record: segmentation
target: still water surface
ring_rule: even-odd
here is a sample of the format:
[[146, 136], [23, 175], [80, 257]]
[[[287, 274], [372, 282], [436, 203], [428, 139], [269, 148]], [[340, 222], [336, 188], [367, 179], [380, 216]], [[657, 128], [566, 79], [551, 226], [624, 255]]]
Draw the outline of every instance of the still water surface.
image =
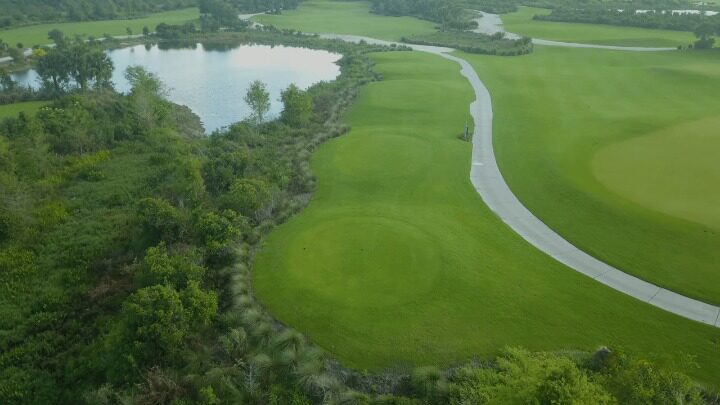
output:
[[[254, 80], [260, 80], [266, 83], [271, 99], [270, 117], [276, 116], [282, 109], [282, 104], [279, 100], [280, 92], [292, 83], [304, 89], [316, 83], [335, 79], [340, 74], [340, 68], [336, 63], [342, 55], [320, 50], [281, 46], [249, 45], [216, 48], [198, 44], [191, 48], [168, 49], [152, 46], [139, 45], [110, 51], [108, 55], [114, 64], [113, 82], [117, 91], [128, 92], [129, 86], [123, 75], [128, 66], [139, 65], [158, 75], [169, 89], [169, 99], [175, 103], [187, 105], [201, 118], [207, 133], [246, 118], [251, 114], [243, 99], [250, 82]], [[22, 85], [38, 86], [37, 74], [32, 70], [12, 75]]]

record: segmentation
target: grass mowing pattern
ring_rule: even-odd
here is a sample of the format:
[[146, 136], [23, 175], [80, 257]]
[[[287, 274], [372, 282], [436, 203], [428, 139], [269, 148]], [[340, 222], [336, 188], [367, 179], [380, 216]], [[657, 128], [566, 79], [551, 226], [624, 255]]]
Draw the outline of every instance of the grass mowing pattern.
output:
[[674, 52], [640, 53], [538, 47], [533, 55], [508, 60], [466, 54], [490, 89], [495, 107], [495, 147], [500, 167], [506, 180], [523, 203], [547, 224], [585, 251], [631, 274], [678, 292], [716, 305], [720, 304], [720, 232], [717, 207], [719, 162], [717, 156], [719, 137], [717, 124], [720, 117], [720, 54], [715, 52]]
[[0, 120], [10, 117], [16, 117], [20, 112], [24, 112], [29, 114], [33, 114], [37, 111], [43, 106], [47, 104], [47, 102], [41, 101], [33, 101], [31, 102], [26, 102], [16, 103], [10, 104], [0, 105]]
[[531, 37], [565, 42], [625, 46], [665, 47], [686, 46], [694, 42], [695, 38], [692, 33], [666, 30], [649, 29], [632, 27], [623, 27], [594, 24], [573, 23], [541, 21], [533, 20], [533, 16], [537, 14], [549, 14], [551, 10], [527, 7], [520, 7], [517, 12], [501, 15], [505, 28], [510, 32]]
[[263, 15], [252, 18], [258, 22], [284, 29], [291, 28], [305, 32], [320, 33], [349, 34], [362, 34], [373, 38], [394, 41], [398, 41], [404, 36], [430, 34], [435, 32], [435, 24], [430, 22], [410, 17], [392, 17], [376, 15], [369, 12], [369, 4], [365, 2], [350, 2], [319, 0], [312, 0], [301, 3], [297, 10], [284, 11], [282, 15]]
[[0, 38], [10, 44], [22, 43], [26, 47], [37, 45], [44, 45], [52, 42], [48, 37], [48, 32], [56, 28], [62, 31], [66, 37], [72, 38], [77, 35], [101, 37], [106, 33], [115, 36], [126, 35], [126, 28], [131, 28], [134, 34], [142, 34], [143, 27], [147, 26], [152, 32], [159, 23], [177, 24], [199, 19], [199, 12], [197, 8], [185, 9], [153, 14], [141, 18], [125, 20], [113, 20], [78, 22], [39, 24], [5, 30], [0, 30]]
[[694, 355], [701, 368], [687, 370], [705, 382], [720, 380], [720, 358], [717, 354], [720, 330], [683, 319], [637, 301], [566, 268], [530, 246], [495, 217], [483, 203], [469, 182], [470, 145], [457, 139], [467, 118], [472, 92], [456, 64], [433, 55], [400, 52], [375, 55], [378, 70], [386, 80], [367, 85], [346, 118], [353, 131], [324, 145], [314, 156], [312, 167], [319, 180], [315, 196], [308, 208], [272, 233], [257, 256], [253, 283], [257, 295], [279, 320], [298, 328], [350, 367], [375, 369], [401, 363], [445, 365], [475, 355], [492, 356], [504, 345], [521, 345], [534, 350], [593, 349], [602, 344], [619, 345], [638, 354], [674, 364], [682, 360], [682, 352]]

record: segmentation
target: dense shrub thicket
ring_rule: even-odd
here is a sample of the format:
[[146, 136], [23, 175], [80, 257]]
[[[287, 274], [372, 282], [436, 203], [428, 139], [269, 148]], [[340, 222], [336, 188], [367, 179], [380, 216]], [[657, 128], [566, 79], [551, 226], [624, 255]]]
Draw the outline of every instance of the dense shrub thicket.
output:
[[472, 53], [505, 56], [514, 56], [528, 54], [532, 52], [533, 46], [531, 39], [526, 37], [515, 40], [505, 38], [502, 33], [492, 35], [488, 35], [465, 31], [443, 31], [431, 34], [408, 37], [403, 37], [402, 41], [407, 43], [438, 46], [449, 47]]
[[[294, 88], [284, 93], [288, 107], [281, 120], [259, 124], [239, 123], [226, 131], [202, 138], [198, 119], [187, 110], [165, 101], [163, 86], [152, 75], [137, 67], [126, 72], [134, 88], [128, 96], [119, 95], [107, 86], [59, 87], [57, 100], [33, 116], [25, 115], [3, 121], [0, 130], [0, 331], [0, 403], [112, 403], [122, 400], [160, 404], [183, 398], [190, 402], [211, 403], [216, 395], [240, 403], [306, 403], [314, 391], [302, 388], [293, 372], [302, 357], [305, 367], [323, 366], [324, 356], [306, 345], [303, 337], [272, 324], [259, 306], [248, 298], [247, 270], [254, 247], [268, 230], [304, 205], [314, 182], [306, 163], [311, 150], [321, 141], [344, 132], [338, 116], [362, 83], [375, 79], [365, 52], [382, 48], [293, 37], [289, 39], [340, 50], [344, 53], [340, 80], [319, 84], [307, 92]], [[280, 33], [257, 33], [254, 42], [283, 41]], [[293, 356], [277, 370], [274, 362], [292, 349]], [[315, 367], [304, 371], [308, 379], [318, 373]], [[233, 368], [219, 378], [220, 368]]]

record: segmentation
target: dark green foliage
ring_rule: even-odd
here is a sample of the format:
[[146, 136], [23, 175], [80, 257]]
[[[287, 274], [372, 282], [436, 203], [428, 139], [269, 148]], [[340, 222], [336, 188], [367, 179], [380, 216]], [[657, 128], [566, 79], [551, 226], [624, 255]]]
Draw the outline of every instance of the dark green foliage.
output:
[[181, 25], [177, 25], [162, 23], [158, 24], [155, 29], [155, 32], [158, 37], [165, 39], [177, 39], [182, 37], [188, 34], [194, 33], [197, 29], [195, 25], [191, 22], [186, 23]]
[[165, 200], [157, 198], [145, 198], [140, 201], [138, 207], [138, 218], [144, 229], [144, 234], [148, 236], [151, 240], [156, 242], [161, 241], [173, 242], [174, 241], [183, 240], [189, 224], [187, 224], [188, 219], [184, 217], [182, 210], [178, 209]]
[[76, 87], [83, 91], [90, 89], [110, 88], [112, 85], [110, 80], [113, 68], [111, 61], [100, 45], [79, 40], [67, 42], [56, 29], [55, 47], [48, 50], [46, 55], [40, 58], [37, 63], [36, 69], [45, 89], [60, 94]]
[[270, 189], [265, 181], [261, 179], [254, 179], [239, 179], [233, 182], [223, 199], [225, 207], [235, 210], [244, 216], [253, 217], [257, 214], [259, 210], [269, 203], [271, 195]]
[[295, 84], [291, 84], [287, 89], [281, 92], [281, 99], [284, 105], [284, 108], [281, 114], [281, 120], [288, 125], [298, 127], [308, 124], [313, 114], [313, 103], [312, 96], [298, 88]]
[[460, 31], [444, 31], [426, 35], [420, 35], [402, 39], [403, 42], [415, 44], [429, 45], [449, 47], [471, 53], [486, 54], [504, 56], [512, 56], [528, 54], [533, 51], [533, 45], [531, 39], [526, 37], [516, 40], [505, 38], [503, 34], [487, 35], [472, 32]]

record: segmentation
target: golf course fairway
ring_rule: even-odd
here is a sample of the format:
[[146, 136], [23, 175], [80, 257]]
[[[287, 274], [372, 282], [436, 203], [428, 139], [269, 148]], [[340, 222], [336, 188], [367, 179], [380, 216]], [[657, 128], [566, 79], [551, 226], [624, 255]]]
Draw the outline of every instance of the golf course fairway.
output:
[[550, 14], [550, 10], [546, 9], [520, 6], [516, 12], [501, 15], [506, 31], [529, 37], [565, 42], [605, 45], [651, 47], [666, 47], [687, 46], [695, 41], [694, 34], [687, 32], [594, 24], [542, 21], [532, 19], [536, 15]]
[[674, 52], [640, 53], [537, 47], [531, 56], [512, 59], [466, 55], [493, 94], [495, 135], [494, 148], [503, 176], [519, 199], [538, 217], [572, 243], [596, 257], [626, 272], [676, 292], [716, 305], [720, 303], [720, 249], [720, 233], [717, 208], [719, 164], [717, 154], [720, 102], [715, 95], [720, 91], [720, 54], [712, 52]]
[[489, 211], [469, 182], [470, 145], [458, 138], [468, 117], [471, 90], [454, 62], [417, 51], [374, 54], [377, 69], [385, 80], [367, 85], [346, 117], [351, 132], [320, 147], [311, 164], [319, 183], [310, 207], [271, 233], [255, 259], [254, 288], [259, 298], [279, 320], [300, 330], [347, 365], [361, 369], [376, 369], [401, 363], [445, 365], [477, 355], [490, 356], [506, 345], [520, 345], [533, 350], [594, 349], [601, 345], [614, 345], [662, 363], [680, 364], [687, 353], [701, 366], [686, 371], [709, 385], [720, 378], [719, 329], [681, 318], [628, 297], [567, 268], [530, 246]]

